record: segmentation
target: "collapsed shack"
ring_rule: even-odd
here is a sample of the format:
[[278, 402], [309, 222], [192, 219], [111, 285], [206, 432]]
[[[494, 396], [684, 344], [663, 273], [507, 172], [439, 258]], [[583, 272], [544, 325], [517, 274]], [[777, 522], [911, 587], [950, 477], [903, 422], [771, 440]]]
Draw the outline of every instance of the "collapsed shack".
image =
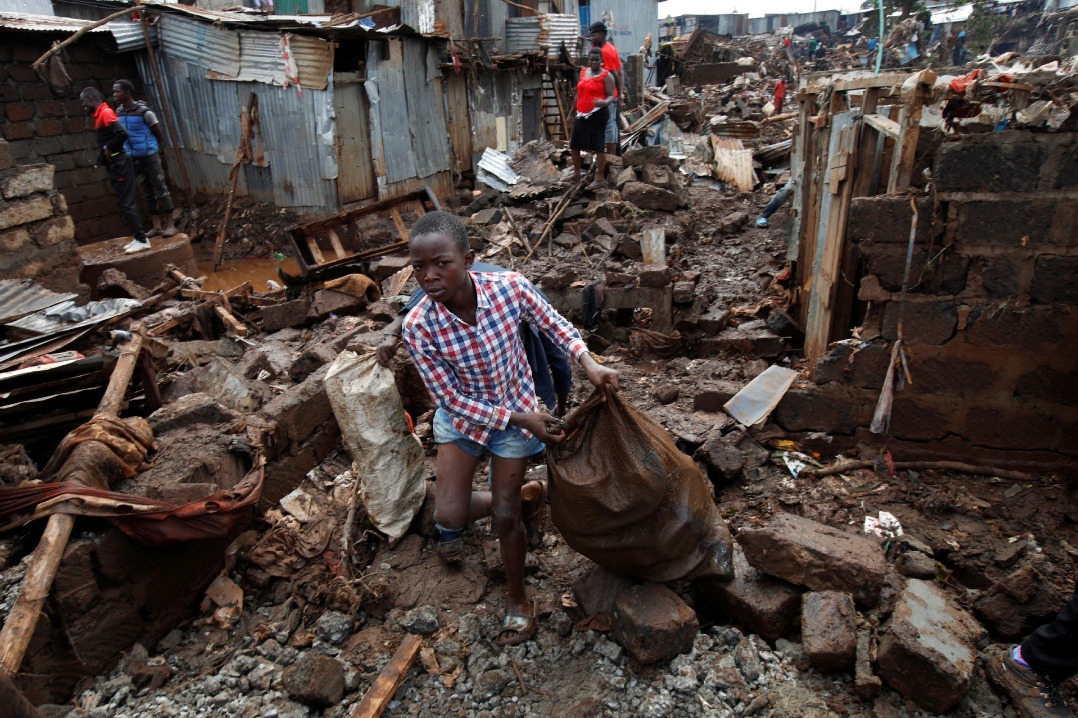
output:
[[[1075, 70], [1055, 60], [999, 57], [996, 71], [959, 77], [930, 72], [868, 76], [811, 75], [802, 82], [799, 95], [800, 119], [793, 175], [799, 178], [788, 256], [796, 261], [801, 300], [797, 316], [806, 330], [805, 359], [811, 362], [815, 389], [798, 410], [780, 408], [777, 420], [788, 429], [828, 431], [858, 439], [885, 438], [892, 450], [924, 457], [963, 456], [986, 462], [1066, 471], [1074, 451], [1069, 438], [1078, 416], [1071, 400], [1076, 363], [1062, 339], [1078, 331], [1074, 289], [1075, 212], [1078, 207]], [[893, 391], [893, 407], [876, 402]]]

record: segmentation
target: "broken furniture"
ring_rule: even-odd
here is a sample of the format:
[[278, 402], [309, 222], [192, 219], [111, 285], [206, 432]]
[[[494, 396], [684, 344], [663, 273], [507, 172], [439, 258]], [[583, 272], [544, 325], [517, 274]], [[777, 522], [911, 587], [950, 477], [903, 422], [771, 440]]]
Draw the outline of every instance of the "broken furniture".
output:
[[[329, 271], [360, 264], [367, 260], [405, 250], [408, 242], [408, 230], [401, 216], [401, 209], [411, 209], [421, 215], [427, 212], [441, 210], [441, 205], [429, 187], [425, 186], [406, 194], [343, 213], [331, 218], [295, 227], [291, 230], [292, 240], [301, 274], [305, 277], [320, 275]], [[359, 237], [359, 231], [354, 223], [361, 218], [371, 215], [385, 213], [391, 217], [401, 241], [384, 246], [350, 253], [343, 244], [350, 234]], [[332, 250], [333, 258], [328, 260], [322, 252]]]

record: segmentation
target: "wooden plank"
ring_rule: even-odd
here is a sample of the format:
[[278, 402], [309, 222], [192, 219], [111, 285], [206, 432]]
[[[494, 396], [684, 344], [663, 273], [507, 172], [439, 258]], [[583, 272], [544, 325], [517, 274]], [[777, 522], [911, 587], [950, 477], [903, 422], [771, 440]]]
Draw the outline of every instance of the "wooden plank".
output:
[[324, 256], [323, 256], [315, 238], [308, 236], [306, 239], [306, 244], [310, 251], [313, 260], [316, 265], [322, 265], [325, 261]]
[[378, 718], [382, 714], [405, 677], [418, 654], [423, 640], [414, 634], [409, 634], [404, 639], [391, 659], [366, 692], [362, 700], [351, 714], [351, 718]]
[[897, 139], [900, 133], [900, 128], [899, 123], [877, 114], [867, 114], [863, 116], [864, 121], [867, 125], [888, 136]]
[[402, 242], [408, 243], [409, 239], [409, 234], [401, 215], [398, 207], [393, 207], [390, 212], [391, 216]]
[[903, 84], [902, 103], [898, 118], [899, 134], [896, 140], [896, 150], [890, 168], [887, 194], [905, 193], [912, 176], [919, 136], [920, 120], [924, 101], [929, 95], [937, 74], [929, 70], [922, 70], [916, 77], [916, 83]]
[[[831, 336], [835, 286], [839, 280], [845, 242], [845, 229], [853, 183], [844, 176], [836, 188], [838, 192], [825, 191], [812, 272], [804, 353], [806, 359], [813, 362], [825, 352]], [[841, 166], [843, 175], [847, 164], [856, 164], [858, 126], [854, 112], [845, 112], [832, 117], [829, 172]]]
[[843, 92], [851, 90], [874, 88], [882, 88], [902, 85], [911, 75], [911, 73], [890, 73], [877, 76], [849, 79], [851, 80], [842, 80], [835, 83], [833, 92]]
[[335, 259], [339, 259], [347, 255], [346, 254], [343, 245], [336, 231], [331, 228], [326, 231], [335, 254]]

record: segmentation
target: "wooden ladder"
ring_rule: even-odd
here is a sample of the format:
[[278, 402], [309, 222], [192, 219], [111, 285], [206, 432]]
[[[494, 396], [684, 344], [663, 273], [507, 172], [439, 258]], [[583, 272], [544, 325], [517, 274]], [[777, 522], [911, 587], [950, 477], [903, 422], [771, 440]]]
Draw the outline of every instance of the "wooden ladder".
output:
[[568, 126], [565, 105], [556, 79], [548, 73], [543, 73], [542, 78], [542, 93], [541, 110], [544, 128], [548, 141], [568, 141], [569, 137]]

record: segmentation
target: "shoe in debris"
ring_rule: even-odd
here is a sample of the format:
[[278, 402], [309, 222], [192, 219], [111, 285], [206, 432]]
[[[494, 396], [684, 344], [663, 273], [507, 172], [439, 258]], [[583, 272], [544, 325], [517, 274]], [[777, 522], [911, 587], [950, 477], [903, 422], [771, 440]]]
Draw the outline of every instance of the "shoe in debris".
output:
[[1012, 656], [1012, 648], [1006, 647], [988, 665], [988, 673], [993, 682], [1009, 695], [1017, 712], [1024, 718], [1074, 718], [1072, 712], [1067, 708], [1065, 700], [1056, 684], [1038, 674], [1030, 668], [1019, 665]]
[[124, 246], [124, 252], [127, 254], [133, 254], [151, 249], [151, 243], [147, 240], [140, 241], [135, 239]]
[[464, 541], [462, 536], [449, 541], [440, 541], [436, 546], [435, 550], [436, 554], [441, 561], [447, 565], [457, 565], [462, 562], [464, 554]]
[[765, 228], [769, 226], [769, 222], [767, 218], [761, 217], [756, 220], [755, 226]]

